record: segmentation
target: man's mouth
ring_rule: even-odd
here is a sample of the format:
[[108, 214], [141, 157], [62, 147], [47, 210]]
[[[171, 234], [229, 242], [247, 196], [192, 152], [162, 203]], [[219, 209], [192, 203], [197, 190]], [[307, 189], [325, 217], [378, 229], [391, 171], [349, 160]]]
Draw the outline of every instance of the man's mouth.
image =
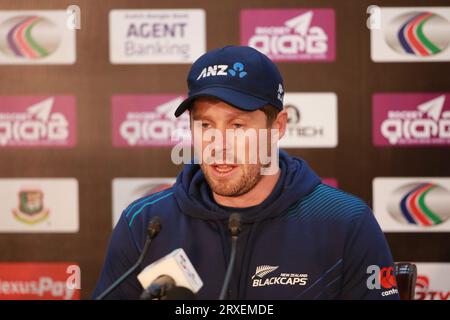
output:
[[220, 176], [226, 176], [232, 173], [237, 167], [237, 165], [223, 164], [214, 164], [210, 166], [212, 168], [215, 175]]

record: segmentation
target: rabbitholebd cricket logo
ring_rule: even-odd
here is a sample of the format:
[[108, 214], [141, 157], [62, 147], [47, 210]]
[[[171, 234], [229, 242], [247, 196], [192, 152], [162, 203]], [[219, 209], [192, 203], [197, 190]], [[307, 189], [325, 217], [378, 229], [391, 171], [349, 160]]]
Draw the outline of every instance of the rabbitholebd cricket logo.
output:
[[255, 274], [252, 277], [252, 287], [261, 287], [275, 285], [295, 285], [306, 286], [308, 279], [308, 274], [288, 273], [278, 273], [277, 275], [273, 275], [274, 272], [279, 269], [279, 266], [261, 265], [256, 268]]
[[398, 294], [397, 284], [396, 279], [394, 273], [394, 269], [392, 266], [382, 267], [375, 265], [370, 265], [367, 269], [368, 278], [366, 283], [369, 290], [381, 290], [381, 296], [388, 296], [394, 294]]

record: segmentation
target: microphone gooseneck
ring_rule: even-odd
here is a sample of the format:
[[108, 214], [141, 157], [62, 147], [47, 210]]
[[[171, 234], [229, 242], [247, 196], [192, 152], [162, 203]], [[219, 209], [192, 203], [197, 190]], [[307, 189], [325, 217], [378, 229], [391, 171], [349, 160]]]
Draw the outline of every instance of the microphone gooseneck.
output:
[[145, 257], [147, 253], [154, 238], [158, 235], [161, 230], [161, 226], [160, 217], [156, 216], [152, 218], [147, 227], [147, 235], [142, 252], [135, 264], [119, 278], [110, 286], [97, 297], [96, 300], [101, 300], [105, 298], [133, 273], [141, 264]]
[[227, 269], [224, 281], [220, 295], [218, 300], [225, 300], [225, 299], [234, 269], [236, 253], [237, 240], [241, 230], [241, 217], [239, 213], [234, 213], [230, 215], [229, 220], [228, 227], [231, 233], [231, 249], [230, 258]]

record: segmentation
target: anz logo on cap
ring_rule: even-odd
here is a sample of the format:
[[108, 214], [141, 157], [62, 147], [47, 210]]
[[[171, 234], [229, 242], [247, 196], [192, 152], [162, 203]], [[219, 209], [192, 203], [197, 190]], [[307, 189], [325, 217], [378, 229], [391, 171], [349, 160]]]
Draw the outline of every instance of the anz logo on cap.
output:
[[218, 76], [230, 76], [234, 77], [243, 78], [247, 75], [247, 73], [244, 69], [244, 65], [240, 62], [235, 62], [232, 66], [232, 68], [229, 68], [229, 65], [216, 65], [208, 66], [202, 69], [202, 71], [196, 80], [198, 80], [202, 78]]

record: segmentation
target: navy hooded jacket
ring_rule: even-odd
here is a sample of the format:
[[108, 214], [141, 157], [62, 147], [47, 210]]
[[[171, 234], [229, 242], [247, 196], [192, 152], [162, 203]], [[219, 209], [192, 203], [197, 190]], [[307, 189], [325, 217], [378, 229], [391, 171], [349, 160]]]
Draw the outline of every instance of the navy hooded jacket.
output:
[[228, 295], [228, 299], [399, 299], [396, 288], [387, 286], [369, 289], [367, 267], [375, 265], [384, 270], [393, 266], [391, 254], [384, 236], [368, 206], [358, 198], [321, 183], [319, 178], [302, 159], [294, 158], [280, 150], [280, 177], [271, 195], [259, 205], [243, 209], [227, 208], [216, 203], [199, 165], [186, 165], [171, 188], [136, 200], [126, 208], [113, 232], [103, 269], [93, 296], [97, 296], [136, 262], [145, 242], [147, 225], [152, 217], [159, 216], [162, 224], [162, 231], [154, 240], [141, 268], [109, 295], [108, 299], [138, 299], [143, 289], [135, 276], [146, 266], [178, 248], [183, 248], [200, 276], [204, 284], [197, 294], [197, 299], [218, 299], [230, 254], [231, 240], [227, 225], [231, 212], [240, 212], [243, 224], [237, 245], [236, 263]]

